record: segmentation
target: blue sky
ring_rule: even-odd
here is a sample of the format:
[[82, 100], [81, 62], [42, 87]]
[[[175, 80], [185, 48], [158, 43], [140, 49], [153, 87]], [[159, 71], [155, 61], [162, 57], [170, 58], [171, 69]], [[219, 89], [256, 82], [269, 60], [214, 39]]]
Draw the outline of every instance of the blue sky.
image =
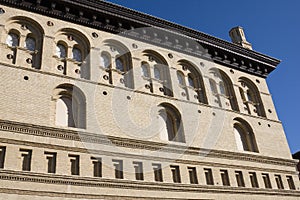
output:
[[300, 1], [296, 0], [283, 1], [265, 0], [253, 0], [249, 1], [231, 0], [226, 1], [222, 0], [130, 0], [108, 0], [111, 2], [140, 11], [174, 22], [229, 41], [228, 31], [233, 27], [239, 25], [243, 27], [248, 41], [252, 43], [254, 50], [282, 60], [282, 62], [275, 71], [272, 72], [267, 79], [269, 86], [279, 117], [283, 123], [292, 154], [300, 150], [300, 134], [298, 128], [300, 121], [300, 105], [298, 105], [300, 97], [300, 75], [300, 64], [297, 60], [300, 56], [300, 52], [298, 48], [300, 45]]

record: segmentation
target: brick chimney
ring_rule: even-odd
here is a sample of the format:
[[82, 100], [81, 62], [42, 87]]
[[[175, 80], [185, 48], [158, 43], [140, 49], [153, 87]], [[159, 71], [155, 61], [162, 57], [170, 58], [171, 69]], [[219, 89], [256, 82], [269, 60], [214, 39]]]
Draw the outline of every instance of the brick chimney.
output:
[[252, 46], [251, 43], [247, 42], [246, 37], [244, 33], [244, 31], [242, 27], [238, 26], [239, 27], [232, 28], [229, 33], [230, 36], [233, 43], [241, 46], [245, 48], [250, 49], [252, 50]]

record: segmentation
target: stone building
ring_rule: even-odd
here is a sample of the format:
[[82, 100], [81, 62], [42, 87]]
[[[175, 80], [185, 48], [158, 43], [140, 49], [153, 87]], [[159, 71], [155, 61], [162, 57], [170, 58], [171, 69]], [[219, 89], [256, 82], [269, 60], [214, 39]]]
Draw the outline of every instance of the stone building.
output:
[[230, 32], [232, 43], [155, 17], [103, 1], [93, 0], [0, 0], [0, 68], [1, 72], [0, 135], [0, 199], [36, 200], [41, 199], [222, 199], [300, 199], [299, 181], [295, 166], [297, 162], [292, 159], [281, 123], [278, 119], [265, 79], [276, 67], [280, 61], [252, 50], [251, 44], [247, 40], [241, 27], [233, 28]]

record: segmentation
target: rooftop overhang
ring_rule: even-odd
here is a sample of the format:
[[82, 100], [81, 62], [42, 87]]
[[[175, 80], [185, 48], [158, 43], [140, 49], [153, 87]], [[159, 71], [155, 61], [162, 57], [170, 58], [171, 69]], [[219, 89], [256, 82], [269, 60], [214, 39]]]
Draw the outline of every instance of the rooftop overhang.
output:
[[269, 73], [273, 71], [280, 62], [280, 60], [274, 58], [229, 42], [212, 36], [180, 25], [143, 13], [101, 0], [0, 0], [1, 4], [20, 9], [71, 22], [111, 33], [118, 34], [138, 40], [187, 54], [203, 58], [212, 60], [217, 63], [255, 75], [263, 78], [267, 77]]

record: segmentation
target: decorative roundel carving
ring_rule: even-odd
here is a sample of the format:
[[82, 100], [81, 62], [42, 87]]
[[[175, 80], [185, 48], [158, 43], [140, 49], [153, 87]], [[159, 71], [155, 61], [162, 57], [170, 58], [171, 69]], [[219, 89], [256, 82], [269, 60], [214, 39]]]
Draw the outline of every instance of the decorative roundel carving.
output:
[[58, 65], [57, 68], [60, 72], [61, 71], [65, 68], [61, 65]]
[[160, 87], [159, 90], [160, 92], [164, 92], [164, 88]]
[[108, 80], [109, 79], [108, 75], [104, 75], [103, 78], [104, 80]]
[[15, 57], [11, 54], [8, 54], [7, 57], [9, 59], [13, 59]]
[[201, 113], [201, 110], [198, 110], [198, 113]]
[[0, 9], [0, 14], [4, 14], [5, 12], [5, 10], [1, 8]]
[[185, 97], [187, 95], [185, 94], [187, 93], [183, 92], [180, 94]]
[[216, 113], [214, 112], [211, 114], [214, 116], [216, 116]]
[[168, 57], [172, 59], [173, 58], [173, 54], [169, 53], [168, 56]]
[[182, 68], [182, 70], [186, 71], [187, 69], [187, 67], [183, 65]]
[[197, 99], [198, 99], [198, 95], [194, 95], [194, 98]]
[[145, 87], [146, 89], [150, 89], [152, 87], [150, 85], [146, 84]]
[[231, 105], [227, 102], [226, 101], [226, 106], [230, 106]]
[[110, 50], [113, 52], [117, 50], [113, 47], [110, 47]]
[[132, 47], [135, 49], [139, 48], [138, 47], [138, 45], [134, 43], [133, 42]]
[[76, 74], [80, 74], [82, 72], [78, 69], [76, 69], [75, 72]]
[[131, 97], [129, 96], [126, 97], [128, 98], [126, 99], [131, 100]]
[[255, 109], [252, 111], [255, 113], [257, 113], [257, 110]]
[[260, 82], [257, 78], [256, 81], [257, 83], [261, 83]]
[[95, 32], [93, 32], [92, 35], [92, 37], [97, 38], [98, 38], [98, 34]]
[[124, 84], [125, 82], [126, 81], [122, 78], [120, 78], [120, 83]]
[[204, 67], [206, 65], [202, 62], [200, 62], [200, 66]]
[[51, 21], [48, 21], [47, 24], [49, 26], [53, 26], [55, 24]]
[[22, 24], [21, 27], [21, 29], [26, 30], [28, 29], [27, 25]]
[[75, 38], [71, 35], [68, 35], [67, 37], [69, 41], [73, 41], [74, 39]]
[[234, 74], [234, 70], [231, 69], [230, 71], [233, 75]]
[[28, 58], [27, 57], [26, 61], [28, 64], [32, 64], [32, 59]]

